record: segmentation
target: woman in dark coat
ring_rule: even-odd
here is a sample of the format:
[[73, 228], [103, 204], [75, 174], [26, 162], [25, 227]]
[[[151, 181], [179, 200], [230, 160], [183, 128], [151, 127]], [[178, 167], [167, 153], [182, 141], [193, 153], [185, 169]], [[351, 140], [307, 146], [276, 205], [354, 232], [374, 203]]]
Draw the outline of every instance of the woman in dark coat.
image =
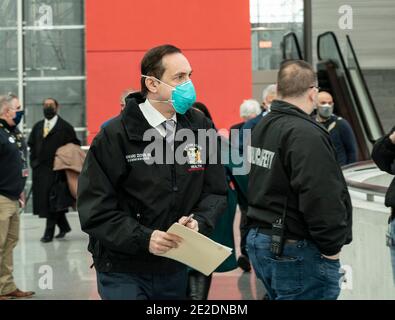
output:
[[[55, 227], [57, 224], [61, 232], [55, 237], [60, 238], [64, 237], [67, 232], [71, 231], [65, 215], [69, 208], [60, 208], [55, 205], [54, 199], [49, 200], [51, 195], [53, 198], [54, 184], [61, 179], [65, 179], [64, 172], [60, 174], [53, 171], [53, 166], [56, 150], [60, 147], [68, 143], [80, 144], [73, 127], [67, 122], [57, 115], [59, 107], [58, 103], [55, 99], [49, 98], [43, 102], [45, 119], [35, 124], [29, 137], [28, 144], [30, 148], [30, 163], [33, 173], [33, 213], [41, 218], [46, 218], [47, 222], [44, 235], [41, 239], [42, 242], [51, 242], [55, 231]], [[57, 190], [58, 193], [65, 193], [60, 196], [68, 197], [67, 190], [64, 192]]]

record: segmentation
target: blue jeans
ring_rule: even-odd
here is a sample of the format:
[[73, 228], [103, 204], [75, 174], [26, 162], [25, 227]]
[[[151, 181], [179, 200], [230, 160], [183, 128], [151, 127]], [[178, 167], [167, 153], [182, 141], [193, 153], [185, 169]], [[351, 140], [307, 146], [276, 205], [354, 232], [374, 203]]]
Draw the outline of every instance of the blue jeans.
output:
[[395, 219], [393, 220], [392, 221], [390, 227], [390, 231], [392, 239], [394, 246], [393, 244], [390, 248], [392, 265], [393, 277], [394, 286], [395, 284]]
[[251, 229], [247, 237], [247, 243], [248, 253], [257, 277], [262, 281], [267, 291], [269, 298], [273, 300], [336, 300], [340, 293], [340, 286], [342, 275], [340, 272], [340, 260], [331, 260], [323, 257], [318, 249], [311, 241], [303, 240], [285, 244], [282, 257], [277, 259], [270, 251], [271, 241], [271, 237], [257, 231], [257, 229]]
[[104, 300], [173, 300], [186, 299], [187, 277], [187, 269], [177, 273], [163, 274], [153, 274], [149, 273], [145, 274], [127, 273], [111, 273], [97, 272], [97, 278], [98, 290], [100, 297]]

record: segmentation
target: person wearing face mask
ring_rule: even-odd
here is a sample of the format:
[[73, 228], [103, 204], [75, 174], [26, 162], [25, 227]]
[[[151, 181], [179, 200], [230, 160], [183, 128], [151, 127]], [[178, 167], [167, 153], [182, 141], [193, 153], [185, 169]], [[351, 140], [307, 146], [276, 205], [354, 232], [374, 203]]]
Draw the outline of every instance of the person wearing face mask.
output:
[[242, 154], [243, 150], [243, 134], [246, 130], [250, 130], [252, 131], [259, 121], [270, 112], [270, 108], [272, 103], [276, 98], [277, 94], [277, 91], [276, 84], [271, 84], [266, 87], [263, 91], [262, 96], [261, 113], [251, 119], [247, 120], [241, 127], [241, 129], [239, 133], [239, 145], [240, 151]]
[[321, 91], [318, 96], [317, 112], [315, 117], [316, 121], [322, 124], [329, 131], [332, 142], [335, 148], [338, 162], [342, 166], [356, 162], [358, 153], [356, 140], [352, 129], [348, 121], [333, 114], [334, 106], [332, 95], [327, 92]]
[[33, 172], [32, 183], [33, 205], [33, 214], [37, 215], [41, 218], [46, 218], [46, 227], [41, 242], [52, 242], [57, 224], [59, 231], [55, 238], [62, 238], [71, 230], [65, 214], [69, 210], [65, 208], [59, 209], [54, 206], [54, 201], [51, 197], [51, 192], [56, 181], [64, 172], [57, 172], [53, 171], [54, 160], [57, 149], [69, 143], [80, 145], [80, 141], [77, 138], [74, 128], [67, 122], [58, 115], [59, 107], [58, 101], [52, 98], [48, 98], [43, 101], [43, 111], [44, 119], [36, 123], [33, 127], [28, 140], [28, 145], [30, 149], [30, 162]]
[[318, 98], [317, 78], [311, 65], [301, 60], [283, 62], [279, 70], [277, 87], [278, 97], [271, 105], [271, 112], [260, 121], [253, 131], [249, 157], [251, 164], [248, 189], [248, 216], [250, 229], [247, 238], [247, 248], [249, 257], [257, 275], [263, 282], [269, 298], [274, 300], [315, 299], [337, 299], [340, 292], [340, 281], [341, 277], [339, 256], [343, 246], [352, 241], [352, 205], [346, 184], [327, 130], [309, 116], [316, 106]]
[[23, 192], [28, 174], [27, 159], [27, 148], [23, 136], [17, 127], [21, 120], [23, 115], [23, 111], [18, 98], [15, 94], [0, 95], [0, 300], [7, 300], [13, 298], [23, 298], [32, 296], [34, 292], [24, 292], [17, 288], [13, 278], [13, 250], [17, 244], [19, 236], [19, 206], [24, 207], [24, 199]]
[[[186, 299], [187, 267], [179, 262], [160, 256], [184, 241], [180, 237], [166, 232], [173, 223], [178, 222], [197, 232], [210, 236], [219, 215], [223, 213], [226, 206], [226, 181], [224, 168], [221, 164], [209, 163], [207, 150], [214, 150], [217, 139], [211, 139], [205, 145], [198, 141], [198, 133], [210, 129], [214, 130], [213, 123], [200, 112], [191, 108], [196, 99], [196, 93], [191, 79], [192, 69], [188, 60], [179, 49], [171, 45], [161, 45], [146, 52], [141, 62], [141, 91], [130, 94], [126, 99], [126, 106], [122, 113], [107, 124], [95, 138], [87, 155], [79, 180], [77, 204], [82, 230], [90, 236], [89, 247], [97, 274], [98, 291], [102, 299]], [[194, 136], [194, 142], [186, 145], [176, 137], [180, 130]], [[182, 163], [173, 158], [180, 150], [188, 158]], [[211, 154], [219, 157], [219, 148]], [[153, 143], [158, 147], [153, 150], [149, 148]]]

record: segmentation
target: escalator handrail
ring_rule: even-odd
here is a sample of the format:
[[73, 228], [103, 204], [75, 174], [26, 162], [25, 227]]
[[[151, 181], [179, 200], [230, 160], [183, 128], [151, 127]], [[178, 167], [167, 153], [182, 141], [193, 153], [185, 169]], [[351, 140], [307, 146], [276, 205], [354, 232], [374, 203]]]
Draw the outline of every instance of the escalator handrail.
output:
[[[356, 191], [363, 192], [363, 193], [372, 194], [384, 197], [388, 189], [388, 187], [362, 182], [355, 181], [345, 177], [346, 182], [347, 186]], [[362, 170], [377, 168], [376, 164], [371, 160], [367, 160], [369, 161], [364, 161], [358, 162], [344, 166], [342, 168], [343, 173], [359, 171], [364, 171]]]
[[317, 40], [317, 55], [319, 60], [322, 61], [324, 60], [321, 55], [320, 46], [320, 42], [323, 37], [328, 35], [332, 36], [333, 40], [334, 40], [335, 46], [339, 55], [341, 64], [343, 69], [346, 70], [346, 64], [340, 48], [340, 46], [336, 36], [333, 31], [328, 31], [318, 35]]
[[[379, 121], [379, 116], [376, 109], [374, 102], [372, 98], [366, 82], [361, 70], [359, 62], [356, 56], [356, 54], [349, 35], [346, 35], [346, 37], [347, 41], [352, 53], [354, 60], [355, 61], [358, 73], [359, 74], [364, 88], [370, 103], [373, 107], [373, 111], [378, 121], [377, 120], [381, 133], [383, 137], [385, 134], [384, 129], [380, 120]], [[371, 141], [374, 142], [376, 141]]]
[[304, 59], [299, 43], [296, 33], [291, 31], [291, 32], [286, 33], [283, 37], [283, 47], [282, 45], [283, 60], [285, 60], [287, 59], [286, 54], [286, 48], [287, 38], [293, 38], [296, 48], [298, 56], [300, 60], [304, 60]]
[[[363, 123], [363, 127], [365, 128], [368, 139], [373, 145], [376, 141], [373, 137], [368, 121], [365, 116], [365, 114], [362, 109], [361, 103], [358, 97], [357, 91], [354, 84], [349, 70], [346, 64], [335, 33], [331, 31], [326, 32], [321, 34], [317, 37], [317, 55], [319, 60], [322, 61], [324, 60], [321, 55], [320, 48], [320, 42], [323, 37], [329, 35], [333, 38], [338, 55], [340, 58], [340, 62], [345, 73], [347, 80], [348, 85], [349, 85], [353, 95], [354, 100], [356, 103], [356, 107]], [[379, 120], [378, 122], [382, 128], [381, 122]], [[355, 54], [354, 56], [355, 60], [357, 61]], [[374, 104], [373, 109], [375, 110]]]

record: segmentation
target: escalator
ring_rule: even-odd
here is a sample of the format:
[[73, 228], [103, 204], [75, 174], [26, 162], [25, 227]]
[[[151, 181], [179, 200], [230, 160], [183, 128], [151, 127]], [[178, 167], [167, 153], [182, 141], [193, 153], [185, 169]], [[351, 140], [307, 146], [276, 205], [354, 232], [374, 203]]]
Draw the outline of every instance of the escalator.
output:
[[[371, 150], [373, 145], [378, 139], [384, 135], [384, 131], [362, 72], [349, 36], [346, 36], [346, 44], [347, 60], [345, 60], [339, 45], [336, 35], [332, 32], [326, 32], [318, 36], [317, 41], [317, 52], [319, 61], [317, 64], [317, 77], [321, 90], [329, 92], [333, 97], [335, 105], [334, 113], [344, 118], [350, 123], [356, 137], [359, 152], [357, 160], [361, 161], [370, 159]], [[300, 49], [299, 43], [295, 33], [291, 32], [284, 35], [282, 43], [283, 60], [297, 59], [303, 60], [303, 55]]]
[[298, 38], [294, 32], [289, 32], [283, 36], [283, 39], [281, 44], [282, 48], [282, 55], [283, 61], [288, 60], [304, 60], [300, 45], [299, 44]]
[[345, 60], [339, 45], [336, 35], [332, 32], [326, 32], [318, 36], [317, 41], [317, 52], [319, 61], [317, 64], [317, 75], [320, 87], [325, 91], [330, 92], [334, 98], [335, 106], [334, 112], [348, 121], [353, 128], [357, 141], [359, 153], [359, 161], [370, 159], [371, 150], [373, 145], [378, 139], [384, 135], [384, 131], [369, 91], [362, 73], [353, 47], [349, 36], [346, 36], [346, 44], [347, 60]]

